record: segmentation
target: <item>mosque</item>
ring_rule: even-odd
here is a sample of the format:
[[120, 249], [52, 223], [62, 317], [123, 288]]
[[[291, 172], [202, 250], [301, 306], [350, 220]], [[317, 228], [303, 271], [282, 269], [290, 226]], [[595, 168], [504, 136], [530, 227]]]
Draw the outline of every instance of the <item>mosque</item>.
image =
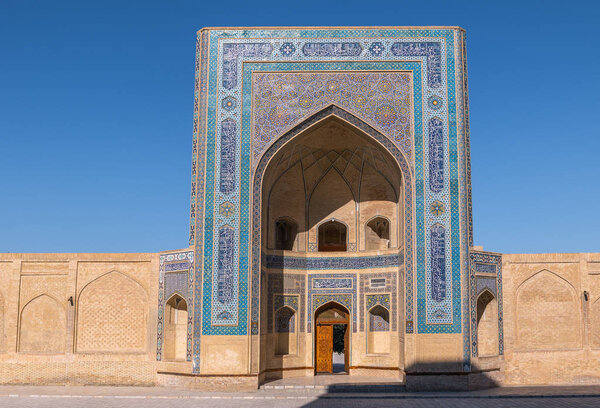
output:
[[173, 385], [198, 389], [252, 390], [273, 379], [345, 373], [350, 376], [395, 379], [410, 389], [469, 389], [501, 385], [600, 384], [600, 254], [499, 254], [474, 245], [472, 214], [466, 32], [458, 27], [270, 27], [266, 28], [204, 28], [197, 33], [196, 67], [191, 174], [189, 247], [157, 253], [126, 253], [0, 254], [0, 384], [78, 384]]

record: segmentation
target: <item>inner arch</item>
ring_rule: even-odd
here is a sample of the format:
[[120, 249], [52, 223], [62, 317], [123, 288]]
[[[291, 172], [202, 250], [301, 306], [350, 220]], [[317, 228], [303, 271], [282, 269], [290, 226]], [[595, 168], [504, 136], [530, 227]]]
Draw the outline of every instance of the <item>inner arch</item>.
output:
[[[272, 343], [273, 323], [269, 319], [280, 306], [281, 302], [296, 302], [296, 288], [304, 287], [309, 275], [327, 274], [327, 270], [312, 271], [307, 262], [326, 254], [318, 254], [319, 226], [332, 222], [345, 226], [346, 244], [342, 250], [328, 253], [335, 258], [394, 256], [398, 261], [399, 271], [406, 273], [406, 284], [412, 284], [411, 253], [405, 250], [412, 239], [412, 192], [411, 171], [405, 157], [392, 140], [353, 115], [332, 105], [299, 124], [275, 141], [255, 165], [253, 176], [252, 275], [251, 328], [252, 334], [261, 335], [252, 355], [258, 369], [274, 370], [281, 369], [281, 359], [275, 355], [271, 356], [268, 345]], [[374, 219], [386, 219], [388, 243], [376, 249], [364, 244], [366, 225]], [[277, 223], [284, 220], [295, 225], [294, 242], [284, 246], [277, 244]], [[297, 326], [300, 332], [311, 331], [312, 316], [308, 315], [312, 307], [310, 297], [305, 311], [299, 311], [298, 319], [309, 324]], [[313, 345], [299, 334], [299, 349], [311, 354]], [[399, 274], [397, 291], [403, 298], [404, 283]], [[348, 269], [348, 275], [377, 272]], [[399, 326], [404, 328], [404, 316], [398, 316], [394, 310], [394, 321], [400, 319]], [[286, 258], [296, 265], [290, 271], [286, 266]], [[353, 306], [352, 319], [357, 312]], [[357, 326], [352, 323], [354, 332]]]

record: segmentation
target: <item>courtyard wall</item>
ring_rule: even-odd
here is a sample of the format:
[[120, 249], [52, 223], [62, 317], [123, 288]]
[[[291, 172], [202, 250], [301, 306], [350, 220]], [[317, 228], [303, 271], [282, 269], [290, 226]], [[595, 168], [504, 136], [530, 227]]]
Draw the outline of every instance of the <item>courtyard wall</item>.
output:
[[158, 255], [149, 253], [127, 254], [0, 254], [0, 384], [125, 384], [150, 385], [156, 382], [156, 338], [158, 271]]
[[590, 384], [600, 384], [600, 253], [580, 253], [576, 254], [515, 254], [503, 255], [504, 327], [505, 354], [504, 359], [504, 384], [509, 385]]

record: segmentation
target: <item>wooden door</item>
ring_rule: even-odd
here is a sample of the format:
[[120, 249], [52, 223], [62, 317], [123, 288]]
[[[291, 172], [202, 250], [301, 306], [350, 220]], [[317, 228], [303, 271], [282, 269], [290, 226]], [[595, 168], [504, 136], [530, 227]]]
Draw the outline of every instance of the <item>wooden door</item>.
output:
[[325, 372], [332, 373], [333, 366], [332, 365], [333, 341], [333, 325], [316, 325], [316, 372], [321, 373]]

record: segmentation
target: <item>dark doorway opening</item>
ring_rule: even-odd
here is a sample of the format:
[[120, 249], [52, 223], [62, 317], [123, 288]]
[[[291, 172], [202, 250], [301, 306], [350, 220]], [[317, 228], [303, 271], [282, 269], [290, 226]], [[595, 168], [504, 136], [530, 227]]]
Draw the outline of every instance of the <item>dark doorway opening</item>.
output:
[[347, 373], [345, 359], [346, 349], [345, 345], [346, 341], [347, 324], [334, 324], [333, 327], [333, 336], [332, 373]]

